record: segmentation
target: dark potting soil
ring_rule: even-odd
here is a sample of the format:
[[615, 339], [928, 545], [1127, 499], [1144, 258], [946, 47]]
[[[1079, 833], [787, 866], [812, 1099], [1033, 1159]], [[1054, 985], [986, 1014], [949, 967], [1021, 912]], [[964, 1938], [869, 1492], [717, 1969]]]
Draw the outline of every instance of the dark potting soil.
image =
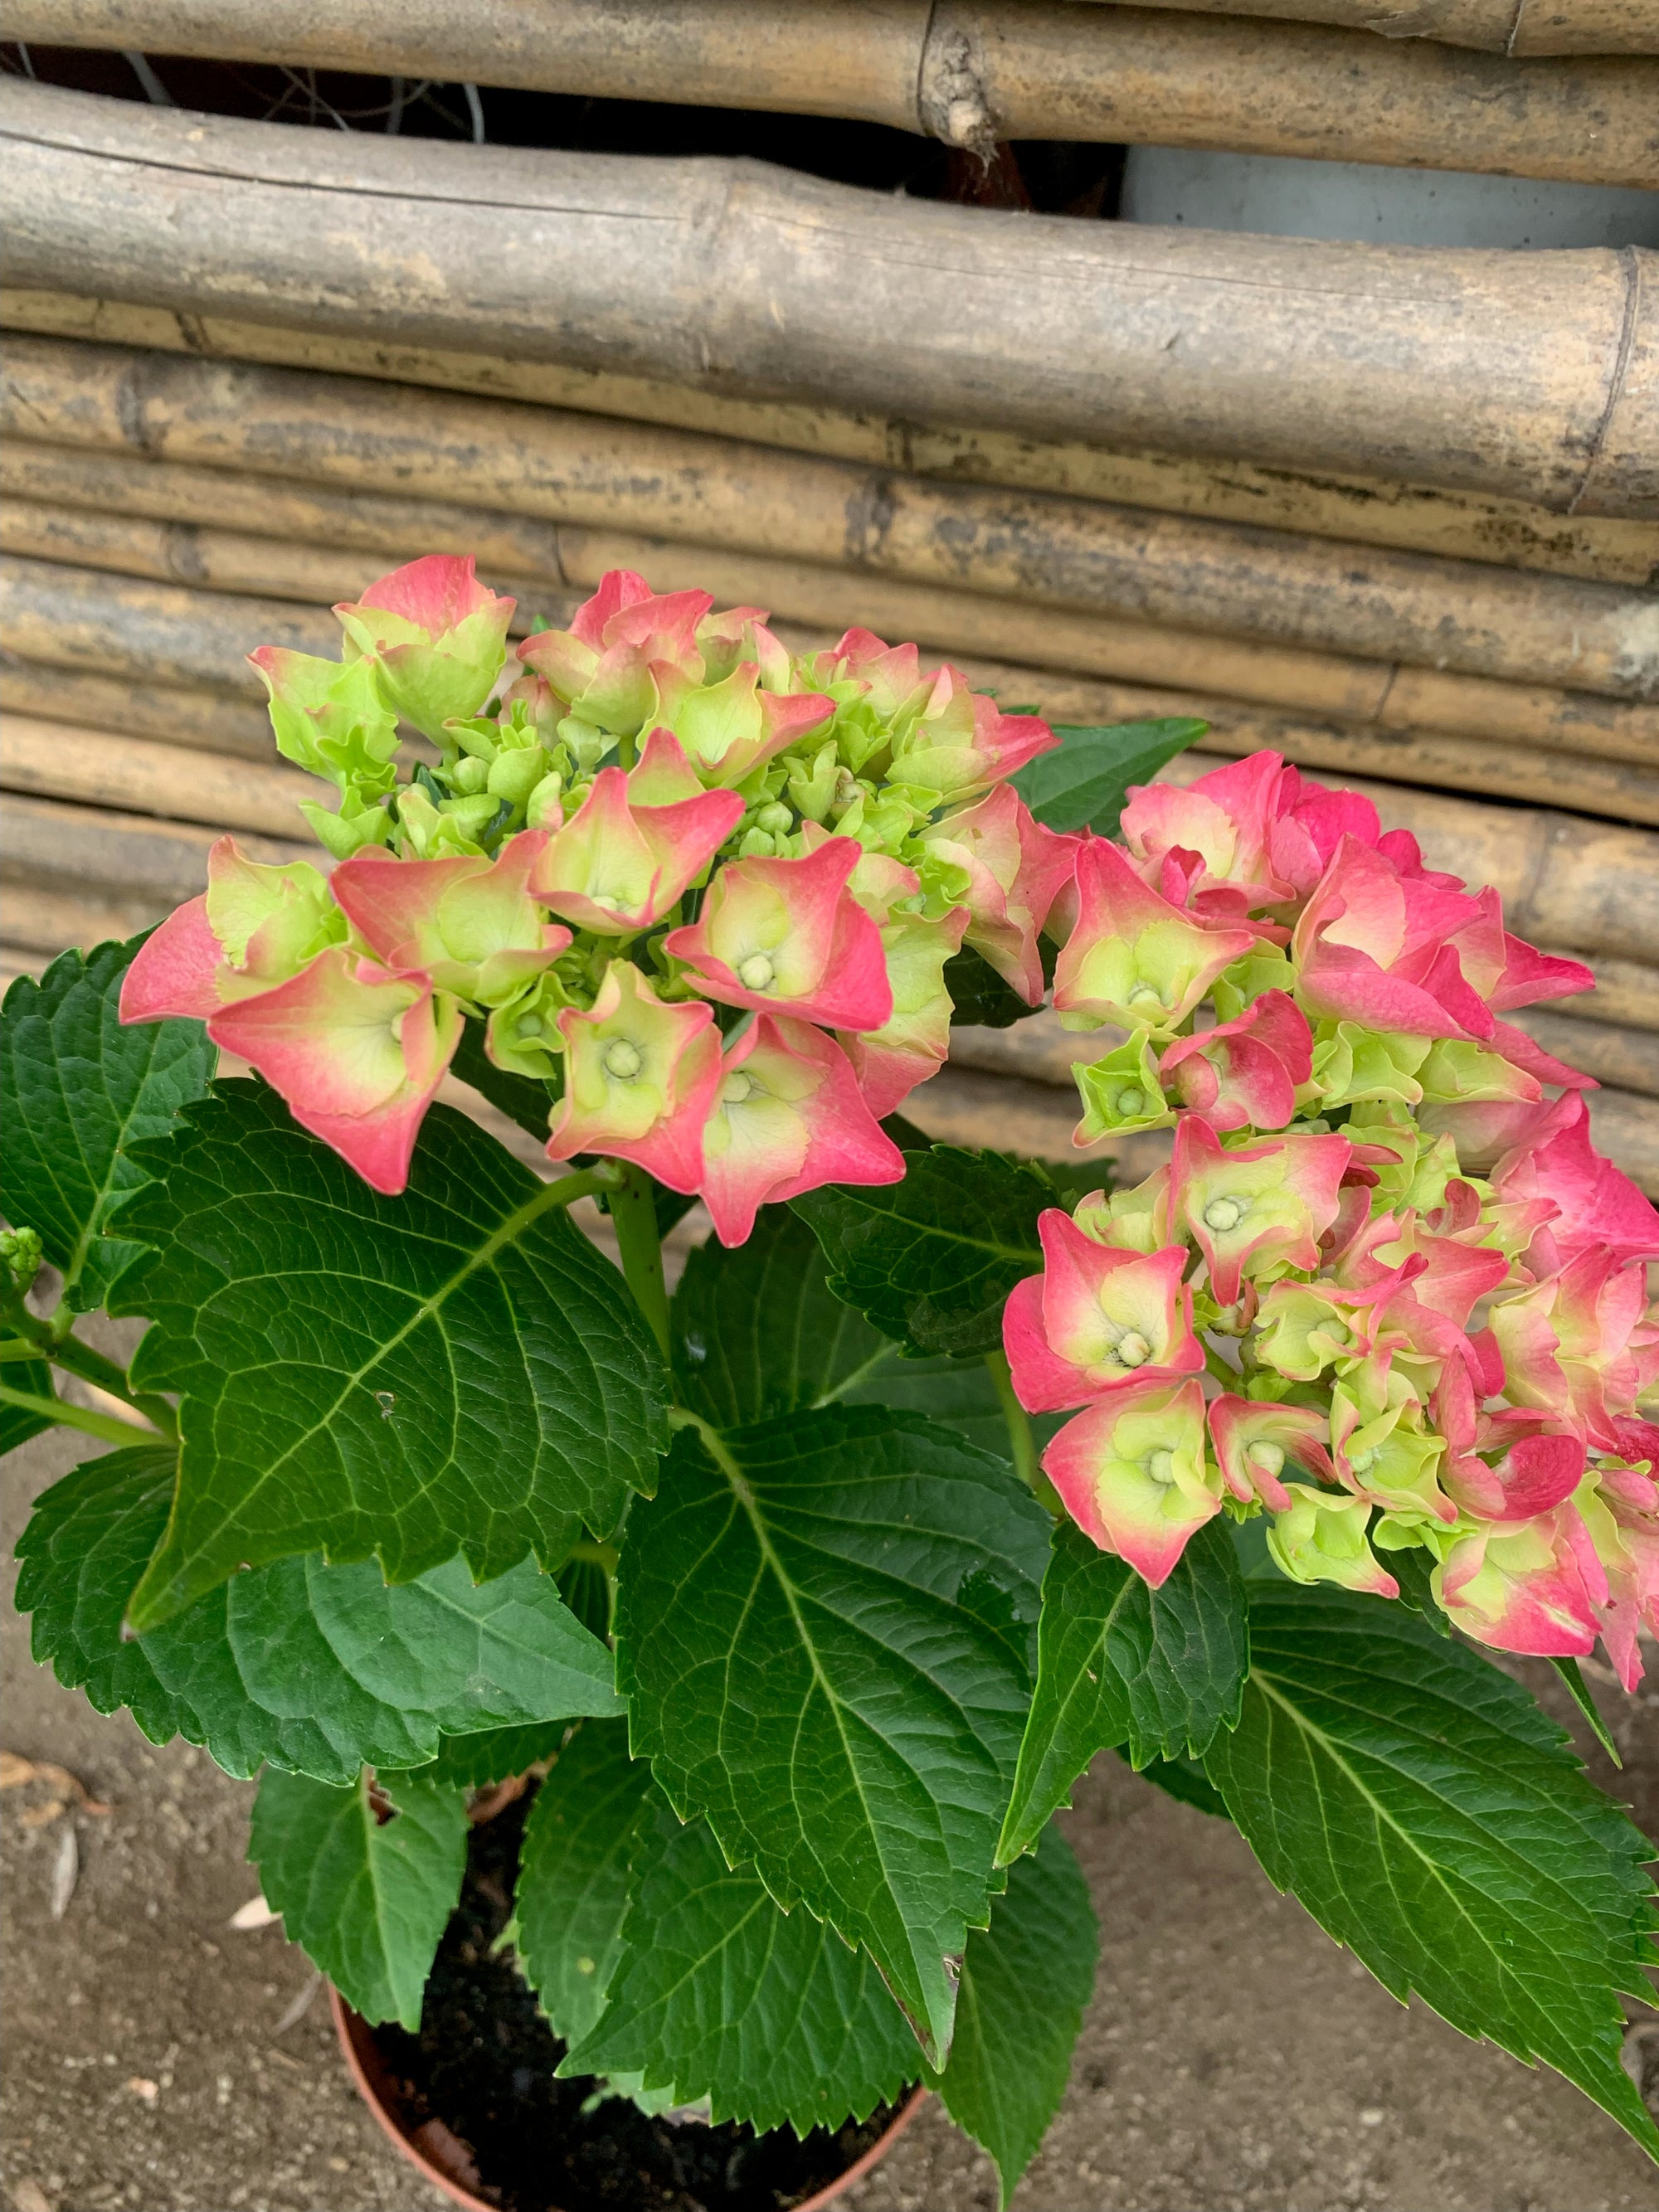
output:
[[893, 2115], [879, 2107], [864, 2124], [815, 2130], [801, 2142], [787, 2128], [758, 2136], [751, 2127], [649, 2118], [625, 2098], [611, 2097], [584, 2111], [597, 2086], [592, 2078], [556, 2079], [563, 2051], [510, 1956], [493, 1948], [509, 1917], [528, 1795], [471, 1832], [466, 1882], [434, 1961], [417, 2035], [388, 2024], [373, 2031], [412, 2127], [436, 2119], [468, 2148], [481, 2179], [474, 2192], [507, 2212], [786, 2212], [832, 2182], [875, 2142]]

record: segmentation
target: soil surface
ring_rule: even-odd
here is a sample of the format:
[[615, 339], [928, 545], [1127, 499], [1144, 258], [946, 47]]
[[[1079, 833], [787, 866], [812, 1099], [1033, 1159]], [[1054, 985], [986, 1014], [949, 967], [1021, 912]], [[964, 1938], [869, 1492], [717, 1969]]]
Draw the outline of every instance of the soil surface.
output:
[[[1066, 1823], [1092, 1884], [1103, 1934], [1101, 1969], [1062, 2111], [1015, 2199], [1016, 2212], [1659, 2212], [1659, 2172], [1572, 2087], [1460, 2037], [1419, 2004], [1402, 2009], [1290, 1900], [1275, 1896], [1233, 1831], [1163, 1796], [1103, 1756]], [[7, 2031], [1, 2052], [5, 2185], [14, 2212], [441, 2212], [444, 2203], [387, 2146], [348, 2081], [314, 1973], [276, 1925], [239, 1932], [229, 1923], [258, 1887], [244, 1858], [252, 1785], [234, 1783], [189, 1746], [149, 1747], [125, 1716], [105, 1720], [28, 1661], [26, 1627], [6, 1607], [3, 1743], [11, 1752], [67, 1768], [110, 1811], [50, 1810], [63, 1790], [46, 1776], [0, 1795]], [[858, 2212], [994, 2212], [993, 2170], [931, 2101], [888, 2160], [848, 2200]], [[1622, 1778], [1598, 1759], [1596, 1778], [1635, 1802], [1648, 1833], [1659, 1835], [1659, 1695], [1632, 1704], [1607, 1693], [1627, 1763]], [[77, 1439], [41, 1437], [8, 1462], [3, 1537], [7, 1559], [31, 1498], [78, 1457]], [[1659, 2094], [1659, 2014], [1628, 2046]], [[72, 1837], [79, 1873], [59, 1918], [51, 1906]]]

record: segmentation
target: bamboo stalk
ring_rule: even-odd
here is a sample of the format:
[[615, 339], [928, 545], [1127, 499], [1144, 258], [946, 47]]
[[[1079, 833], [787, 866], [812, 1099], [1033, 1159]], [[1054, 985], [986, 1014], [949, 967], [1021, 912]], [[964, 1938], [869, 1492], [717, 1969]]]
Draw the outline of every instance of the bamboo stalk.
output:
[[[234, 594], [262, 593], [315, 607], [354, 599], [381, 572], [386, 556], [234, 532], [107, 514], [13, 497], [0, 510], [0, 552]], [[540, 589], [534, 580], [498, 579], [518, 592], [514, 628], [521, 635], [537, 616], [549, 623], [566, 620], [574, 602], [564, 591]], [[405, 545], [392, 549], [399, 558], [446, 549], [410, 536]]]
[[575, 155], [301, 131], [114, 100], [5, 80], [3, 193], [14, 283], [435, 346], [460, 345], [772, 398], [787, 397], [1060, 437], [1091, 436], [1108, 419], [1124, 442], [1400, 478], [1530, 499], [1555, 510], [1640, 515], [1659, 510], [1659, 286], [1644, 293], [1640, 252], [1501, 254], [1275, 239], [1077, 222], [888, 198], [758, 165]]
[[1236, 15], [1258, 19], [1304, 21], [1352, 27], [1399, 39], [1422, 38], [1506, 54], [1549, 56], [1577, 54], [1659, 54], [1659, 0], [1137, 0], [1137, 4], [1185, 12]]
[[1659, 532], [1650, 524], [1605, 516], [1563, 516], [1522, 501], [1389, 482], [1140, 450], [1033, 439], [993, 428], [957, 428], [844, 410], [738, 399], [650, 380], [233, 320], [137, 304], [0, 288], [0, 326], [28, 333], [364, 377], [657, 423], [927, 476], [1046, 491], [1490, 562], [1614, 583], [1659, 583]]
[[261, 707], [204, 689], [130, 680], [121, 676], [49, 667], [0, 653], [0, 711], [144, 738], [266, 763], [273, 757], [273, 739], [268, 717]]
[[1350, 549], [1339, 564], [1321, 540], [1062, 497], [939, 483], [659, 428], [387, 387], [367, 381], [20, 337], [12, 341], [2, 428], [64, 445], [373, 492], [453, 499], [612, 534], [619, 530], [1024, 600], [1064, 610], [1194, 627], [1510, 681], [1568, 685], [1617, 697], [1659, 696], [1659, 600], [1629, 589], [1378, 549]]
[[22, 950], [33, 954], [52, 956], [72, 945], [87, 951], [106, 941], [122, 942], [163, 919], [170, 906], [167, 899], [141, 896], [135, 898], [89, 897], [36, 881], [15, 879], [9, 872], [0, 881], [0, 924], [6, 953]]
[[1659, 184], [1652, 115], [1659, 102], [1659, 68], [1632, 59], [1541, 63], [1435, 45], [1379, 41], [1361, 30], [1074, 4], [1074, 0], [884, 0], [826, 9], [812, 0], [591, 0], [565, 7], [483, 0], [459, 13], [441, 0], [295, 0], [280, 10], [245, 0], [11, 0], [11, 35], [68, 47], [141, 47], [169, 54], [398, 75], [577, 94], [835, 116], [886, 125], [976, 149], [1006, 139], [1067, 139], [1206, 147], [1622, 185]]
[[[240, 473], [38, 446], [16, 439], [0, 450], [0, 486], [15, 495], [0, 524], [0, 542], [8, 550], [228, 590], [254, 588], [313, 603], [354, 596], [368, 578], [332, 547], [353, 545], [391, 562], [431, 551], [478, 551], [489, 581], [521, 597], [520, 619], [568, 620], [569, 586], [592, 588], [609, 567], [636, 568], [663, 590], [703, 586], [737, 604], [764, 604], [784, 619], [818, 624], [833, 635], [855, 624], [913, 637], [945, 652], [978, 651], [1029, 664], [1207, 692], [1395, 727], [1486, 735], [1650, 767], [1659, 759], [1659, 709], [1544, 687], [1524, 687], [1220, 638], [1168, 628], [983, 601], [957, 592], [624, 535], [526, 523], [483, 510], [281, 486], [266, 500], [267, 480]], [[106, 509], [199, 524], [256, 513], [272, 532], [306, 541], [305, 558], [237, 533], [123, 532]], [[94, 510], [85, 518], [37, 507], [36, 492]], [[505, 554], [514, 568], [493, 568], [491, 556]]]
[[1633, 1029], [1564, 1018], [1550, 1006], [1517, 1010], [1512, 1018], [1532, 1036], [1545, 1050], [1607, 1086], [1659, 1099], [1659, 1036], [1651, 1029]]
[[1659, 1031], [1659, 969], [1615, 958], [1598, 957], [1595, 964], [1596, 981], [1595, 990], [1553, 1003], [1553, 1011], [1566, 1018]]
[[284, 767], [235, 761], [198, 750], [9, 714], [0, 719], [0, 789], [43, 797], [291, 839], [308, 835], [297, 802], [325, 799], [328, 791], [317, 780]]
[[[115, 892], [133, 902], [155, 900], [162, 912], [201, 891], [205, 882], [206, 856], [219, 831], [186, 823], [156, 819], [32, 796], [13, 795], [7, 803], [7, 871], [12, 880], [42, 882], [51, 888], [91, 890], [102, 899]], [[276, 866], [303, 858], [327, 872], [329, 856], [318, 846], [252, 833], [238, 837], [246, 855]]]

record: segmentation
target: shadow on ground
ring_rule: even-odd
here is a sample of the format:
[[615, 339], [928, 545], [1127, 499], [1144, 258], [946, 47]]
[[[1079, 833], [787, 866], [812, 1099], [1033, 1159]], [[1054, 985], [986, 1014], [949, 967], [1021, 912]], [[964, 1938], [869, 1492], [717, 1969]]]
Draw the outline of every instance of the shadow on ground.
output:
[[[1159, 1795], [1109, 1756], [1098, 1760], [1066, 1825], [1092, 1883], [1103, 1935], [1101, 1972], [1062, 2112], [1015, 2201], [1023, 2212], [1659, 2212], [1659, 2172], [1573, 2089], [1462, 2039], [1419, 2005], [1402, 2010], [1291, 1901], [1275, 1897], [1233, 1831]], [[1, 1798], [7, 2020], [3, 2079], [7, 2183], [15, 2212], [431, 2212], [444, 2203], [391, 2153], [349, 2086], [320, 1996], [294, 2015], [316, 1978], [276, 1926], [240, 1934], [228, 1924], [258, 1887], [244, 1857], [251, 1785], [233, 1783], [194, 1748], [148, 1746], [125, 1716], [103, 1720], [28, 1660], [26, 1628], [8, 1603], [3, 1627], [4, 1742], [14, 1753], [68, 1767], [112, 1810], [24, 1821], [51, 1795], [35, 1784]], [[990, 2212], [997, 2202], [992, 2170], [933, 2105], [852, 2203], [862, 2212]], [[1636, 1801], [1648, 1833], [1659, 1835], [1659, 1698], [1650, 1695], [1620, 1719], [1626, 1774], [1598, 1763], [1597, 1779]], [[8, 1462], [3, 1542], [8, 1559], [31, 1498], [79, 1455], [63, 1434], [40, 1438]], [[52, 1888], [72, 1825], [81, 1869], [61, 1920], [51, 1917]]]

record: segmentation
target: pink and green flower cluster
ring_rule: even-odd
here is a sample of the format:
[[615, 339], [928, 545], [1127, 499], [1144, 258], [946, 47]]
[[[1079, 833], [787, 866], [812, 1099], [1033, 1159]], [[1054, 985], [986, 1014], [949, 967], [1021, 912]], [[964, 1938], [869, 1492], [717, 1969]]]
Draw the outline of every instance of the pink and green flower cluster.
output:
[[1005, 714], [959, 674], [856, 629], [810, 661], [792, 658], [755, 607], [718, 612], [704, 592], [656, 595], [631, 572], [612, 572], [563, 631], [540, 630], [507, 653], [513, 603], [478, 584], [471, 562], [435, 556], [396, 571], [338, 610], [345, 649], [340, 662], [269, 647], [252, 656], [267, 686], [279, 750], [337, 787], [335, 804], [305, 808], [333, 866], [262, 865], [222, 838], [210, 854], [208, 888], [158, 929], [133, 963], [122, 999], [125, 1020], [192, 1015], [282, 1092], [295, 1116], [383, 1193], [402, 1190], [420, 1124], [473, 1017], [496, 1067], [550, 1085], [551, 1158], [599, 1155], [636, 1164], [673, 1190], [702, 1195], [723, 1241], [742, 1243], [759, 1208], [825, 1183], [897, 1181], [903, 1159], [878, 1123], [944, 1061], [952, 1007], [943, 968], [967, 943], [1033, 1006], [1045, 991], [1037, 938], [1072, 872], [1077, 843], [1036, 823], [1006, 779], [1057, 739], [1036, 717]]
[[1599, 1638], [1627, 1687], [1640, 1677], [1639, 1630], [1659, 1631], [1659, 1315], [1646, 1301], [1645, 1262], [1659, 1253], [1659, 1212], [1590, 1144], [1583, 1076], [1547, 1055], [1507, 1017], [1518, 1006], [1590, 988], [1590, 972], [1507, 935], [1498, 897], [1427, 869], [1408, 836], [1382, 832], [1368, 801], [1310, 784], [1265, 753], [1177, 787], [1133, 793], [1117, 844], [1091, 836], [1079, 849], [1054, 1001], [1070, 1027], [1110, 1030], [1112, 1048], [1078, 1072], [1085, 1109], [1077, 1139], [1167, 1126], [1173, 1158], [1137, 1188], [1094, 1195], [1042, 1218], [1043, 1272], [1019, 1285], [1006, 1305], [1004, 1337], [1016, 1392], [1030, 1412], [1071, 1412], [1042, 1463], [1079, 1527], [1158, 1586], [1206, 1521], [1266, 1516], [1268, 1552], [1285, 1576], [1395, 1598], [1412, 1553], [1434, 1600], [1466, 1633], [1497, 1649], [1564, 1657], [1589, 1654]]

